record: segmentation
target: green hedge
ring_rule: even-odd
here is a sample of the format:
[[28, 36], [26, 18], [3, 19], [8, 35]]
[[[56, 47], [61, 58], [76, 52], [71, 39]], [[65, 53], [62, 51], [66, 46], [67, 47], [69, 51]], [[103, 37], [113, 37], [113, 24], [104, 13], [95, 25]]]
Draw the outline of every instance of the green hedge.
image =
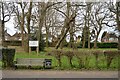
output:
[[12, 67], [14, 66], [14, 62], [13, 62], [15, 54], [15, 49], [5, 48], [1, 49], [0, 50], [2, 50], [2, 56], [3, 68]]
[[[114, 42], [110, 42], [112, 43], [97, 43], [97, 47], [100, 48], [117, 48], [118, 47], [118, 43]], [[90, 43], [90, 47], [93, 48], [94, 44], [95, 43]], [[78, 47], [78, 48], [82, 48], [82, 43], [80, 43]], [[85, 48], [88, 48], [87, 44], [86, 43]]]
[[22, 42], [20, 41], [12, 40], [14, 41], [5, 41], [5, 45], [10, 46], [22, 46]]
[[117, 48], [118, 47], [118, 43], [97, 43], [97, 46], [100, 48]]
[[57, 61], [56, 62], [55, 67], [58, 67], [62, 69], [63, 67], [63, 70], [66, 66], [66, 65], [70, 66], [66, 68], [69, 69], [67, 68], [71, 69], [73, 68], [74, 69], [80, 68], [78, 69], [88, 69], [86, 70], [93, 69], [118, 69], [119, 63], [118, 65], [118, 61], [117, 63], [118, 59], [120, 56], [119, 51], [120, 53], [120, 51], [116, 50], [102, 50], [90, 49], [92, 50], [87, 49], [73, 50], [60, 50], [62, 49], [55, 50], [55, 49], [53, 50], [46, 55], [53, 56], [55, 57]]

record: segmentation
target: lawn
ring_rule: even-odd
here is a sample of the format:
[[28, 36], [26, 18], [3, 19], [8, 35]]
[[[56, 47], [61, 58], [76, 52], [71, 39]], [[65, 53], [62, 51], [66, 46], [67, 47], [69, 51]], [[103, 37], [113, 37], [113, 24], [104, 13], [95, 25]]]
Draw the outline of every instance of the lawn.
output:
[[[89, 59], [86, 61], [89, 63], [85, 64], [85, 67], [84, 68], [80, 68], [78, 63], [78, 59], [74, 56], [72, 60], [73, 67], [70, 66], [68, 59], [66, 56], [62, 56], [61, 60], [62, 64], [62, 66], [60, 67], [58, 66], [58, 62], [56, 58], [55, 57], [46, 55], [48, 52], [52, 52], [53, 48], [46, 48], [44, 52], [40, 52], [38, 56], [37, 57], [37, 53], [36, 52], [26, 53], [16, 53], [15, 55], [15, 59], [18, 58], [51, 58], [52, 60], [52, 69], [56, 69], [54, 70], [58, 69], [63, 70], [97, 70], [95, 69], [100, 70], [117, 70], [118, 68], [118, 64], [119, 60], [118, 62], [118, 56], [117, 56], [113, 59], [111, 64], [109, 68], [107, 69], [106, 65], [106, 61], [104, 55], [103, 54], [99, 55], [99, 59], [98, 64], [99, 67], [96, 67], [95, 62], [96, 60], [94, 55], [89, 56]], [[97, 50], [118, 50], [116, 49], [94, 49]], [[79, 51], [85, 51], [89, 49], [87, 49], [79, 49]], [[62, 50], [71, 50], [69, 48], [65, 48]]]

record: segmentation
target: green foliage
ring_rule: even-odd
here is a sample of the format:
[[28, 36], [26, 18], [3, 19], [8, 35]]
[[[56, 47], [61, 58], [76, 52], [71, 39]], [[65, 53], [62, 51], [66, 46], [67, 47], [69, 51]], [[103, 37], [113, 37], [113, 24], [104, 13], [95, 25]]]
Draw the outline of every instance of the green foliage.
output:
[[[113, 51], [113, 55], [115, 50], [116, 51], [118, 50], [113, 49], [109, 50], [111, 49], [83, 49], [73, 50], [69, 48], [63, 48], [62, 50], [60, 49], [56, 50], [52, 48], [46, 48], [45, 51], [47, 52], [43, 52], [38, 55], [40, 56], [37, 56], [37, 53], [32, 53], [28, 55], [28, 53], [18, 53], [16, 54], [16, 58], [48, 58], [52, 59], [52, 68], [55, 69], [70, 70], [74, 70], [72, 69], [77, 70], [75, 69], [85, 70], [83, 69], [92, 70], [96, 69], [99, 70], [97, 69], [101, 70], [105, 70], [109, 69], [112, 70], [110, 69], [114, 70], [118, 69], [119, 63], [118, 65], [119, 60], [118, 62], [118, 58], [119, 56], [120, 57], [120, 55], [118, 56], [115, 53], [115, 55], [112, 60], [109, 67], [107, 66], [108, 62], [107, 63], [107, 58], [108, 54], [110, 56], [108, 53], [106, 57], [104, 54], [104, 52], [110, 50], [108, 51]], [[72, 57], [71, 62], [72, 62], [72, 66], [71, 68], [70, 62], [70, 58], [68, 57]], [[67, 53], [67, 54], [64, 53], [68, 52]], [[97, 58], [95, 57], [98, 56]], [[72, 55], [71, 53], [72, 51]]]
[[120, 53], [119, 55], [120, 51], [110, 51], [106, 50], [108, 51], [104, 51], [104, 55], [106, 58], [107, 64], [107, 68], [109, 68], [112, 62], [112, 61], [115, 57], [120, 55]]
[[97, 46], [100, 48], [117, 48], [118, 47], [118, 43], [114, 43], [116, 42], [112, 43], [97, 43]]
[[[97, 47], [100, 48], [117, 48], [118, 47], [118, 43], [114, 42], [109, 43], [105, 43], [101, 42], [103, 43], [97, 43]], [[93, 48], [94, 44], [95, 43], [90, 43], [90, 47]], [[78, 48], [82, 48], [82, 43], [80, 43], [78, 47]], [[86, 43], [85, 48], [88, 48], [88, 45]]]
[[53, 51], [47, 54], [50, 55], [51, 55], [55, 57], [58, 61], [58, 64], [60, 68], [62, 64], [61, 62], [61, 59], [62, 55], [63, 55], [61, 50], [51, 50]]
[[3, 66], [4, 68], [9, 67], [13, 67], [14, 64], [13, 64], [15, 52], [15, 49], [4, 49], [3, 47], [2, 52], [2, 58]]
[[95, 62], [96, 68], [99, 68], [98, 63], [99, 65], [99, 60], [100, 56], [104, 53], [103, 52], [102, 50], [91, 50], [92, 55], [93, 54], [95, 58]]
[[74, 53], [78, 60], [79, 66], [79, 68], [88, 68], [89, 63], [91, 55], [91, 52], [88, 50], [80, 50], [78, 51], [74, 51]]
[[70, 66], [73, 67], [72, 62], [72, 60], [74, 56], [74, 51], [69, 51], [71, 50], [67, 51], [63, 51], [64, 54], [68, 59]]
[[10, 46], [22, 46], [22, 42], [21, 41], [17, 41], [16, 40], [12, 41], [5, 41], [5, 45]]
[[45, 41], [42, 39], [39, 43], [39, 49], [40, 51], [44, 51], [45, 45]]

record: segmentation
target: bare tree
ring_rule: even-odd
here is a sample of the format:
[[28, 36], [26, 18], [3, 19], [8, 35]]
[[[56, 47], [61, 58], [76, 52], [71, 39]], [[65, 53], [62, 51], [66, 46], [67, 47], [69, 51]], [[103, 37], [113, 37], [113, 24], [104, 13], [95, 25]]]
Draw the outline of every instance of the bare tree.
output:
[[29, 52], [29, 45], [30, 33], [31, 30], [30, 27], [31, 16], [32, 10], [32, 2], [30, 2], [28, 11], [27, 16], [27, 31], [28, 29], [27, 37], [28, 35], [27, 40], [27, 47], [26, 51]]
[[[70, 29], [70, 24], [75, 20], [76, 14], [76, 10], [70, 15], [65, 13], [65, 12], [61, 11], [57, 9], [56, 10], [62, 13], [62, 15], [63, 13], [66, 18], [66, 20], [64, 26], [64, 30], [65, 30], [63, 34], [57, 43], [55, 47], [57, 49], [58, 49], [61, 43], [64, 39], [66, 35]], [[68, 11], [67, 12], [69, 12], [69, 8], [70, 4], [71, 3], [67, 2], [68, 8], [67, 9]]]
[[25, 34], [27, 33], [25, 29], [25, 15], [26, 17], [25, 9], [27, 5], [27, 3], [25, 2], [19, 2], [16, 4], [17, 3], [14, 4], [15, 8], [15, 13], [17, 20], [17, 24], [16, 22], [17, 26], [15, 27], [20, 27], [21, 34], [22, 40], [22, 46], [25, 50], [24, 46], [25, 48], [25, 41], [24, 43], [25, 39]]
[[114, 6], [112, 1], [110, 4], [109, 10], [113, 13], [115, 14], [115, 18], [117, 25], [116, 26], [118, 27], [116, 27], [118, 31], [118, 35], [119, 33], [118, 38], [118, 50], [120, 50], [120, 1], [116, 2], [116, 3]]
[[13, 3], [7, 2], [1, 2], [2, 6], [1, 4], [2, 17], [2, 26], [1, 24], [2, 28], [2, 46], [5, 46], [5, 42], [4, 44], [5, 38], [5, 32], [4, 34], [5, 30], [5, 23], [9, 21], [11, 18], [11, 14], [13, 13], [14, 9], [13, 5], [11, 4]]
[[[95, 3], [94, 8], [93, 15], [91, 16], [92, 18], [91, 22], [94, 28], [93, 28], [95, 31], [95, 35], [94, 48], [97, 48], [97, 45], [98, 37], [100, 33], [104, 26], [108, 26], [110, 20], [109, 15], [109, 9], [108, 11], [106, 3]], [[108, 21], [108, 19], [109, 19], [109, 20]]]
[[39, 2], [38, 5], [39, 3], [38, 7], [39, 19], [39, 26], [38, 24], [39, 27], [38, 32], [38, 36], [37, 37], [39, 41], [39, 44], [43, 43], [42, 42], [42, 28], [45, 21], [45, 17], [47, 12], [49, 8], [57, 4], [61, 3], [62, 2], [52, 3], [48, 1], [47, 3], [43, 2]]
[[[117, 10], [116, 8], [117, 11], [116, 12], [116, 17], [117, 27], [120, 34], [120, 1], [116, 3]], [[120, 35], [119, 33], [118, 40], [118, 50], [120, 50]]]
[[86, 6], [85, 10], [86, 8], [84, 16], [84, 22], [83, 35], [83, 44], [82, 48], [86, 48], [85, 47], [86, 42], [88, 44], [88, 48], [90, 48], [90, 23], [91, 15], [91, 11], [92, 3], [88, 2], [87, 1]]
[[15, 18], [14, 18], [16, 22], [15, 21], [15, 25], [16, 23], [15, 28], [18, 28], [21, 32], [22, 42], [22, 46], [26, 52], [28, 52], [29, 42], [30, 37], [31, 33], [30, 35], [31, 29], [31, 22], [32, 10], [33, 6], [32, 5], [32, 0], [31, 2], [27, 3], [29, 2], [20, 2], [14, 3], [15, 9], [14, 14], [15, 12]]

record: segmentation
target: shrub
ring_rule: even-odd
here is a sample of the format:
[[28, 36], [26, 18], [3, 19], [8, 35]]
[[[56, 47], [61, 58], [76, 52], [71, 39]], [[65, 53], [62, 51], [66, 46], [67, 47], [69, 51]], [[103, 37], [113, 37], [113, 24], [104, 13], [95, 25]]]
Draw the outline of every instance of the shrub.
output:
[[22, 42], [20, 41], [12, 40], [14, 41], [5, 41], [5, 45], [10, 46], [22, 46]]
[[9, 67], [7, 68], [12, 67], [13, 67], [14, 63], [13, 62], [15, 54], [15, 49], [8, 49], [4, 48], [6, 49], [3, 48], [2, 51], [2, 57], [3, 67], [6, 67], [4, 68]]
[[120, 52], [118, 51], [114, 51], [106, 50], [108, 51], [104, 51], [104, 55], [106, 58], [107, 64], [107, 68], [109, 68], [111, 64], [113, 59], [114, 59], [114, 57], [119, 55]]
[[117, 48], [118, 47], [118, 43], [114, 43], [116, 42], [112, 43], [114, 42], [110, 43], [97, 43], [97, 46], [100, 48]]
[[99, 61], [99, 57], [102, 53], [103, 55], [103, 51], [99, 50], [91, 50], [91, 53], [94, 55], [96, 60], [94, 61], [96, 61], [95, 64], [98, 69], [99, 67], [98, 65]]
[[89, 50], [82, 50], [78, 51], [74, 51], [74, 53], [78, 60], [79, 66], [81, 68], [87, 68], [89, 66], [89, 62], [90, 60], [91, 54]]
[[[101, 42], [100, 44], [98, 41], [97, 46], [99, 48], [117, 48], [118, 47], [118, 43], [114, 42], [109, 43], [105, 43]], [[90, 43], [90, 48], [93, 48], [94, 47], [94, 43], [92, 43], [94, 42]], [[78, 47], [78, 48], [82, 48], [82, 43], [80, 43]], [[85, 48], [88, 48], [88, 45], [86, 43]]]
[[39, 43], [39, 49], [40, 51], [44, 51], [45, 45], [45, 41], [42, 39]]
[[63, 51], [64, 55], [67, 56], [67, 57], [69, 61], [70, 66], [73, 67], [72, 62], [72, 60], [74, 56], [74, 52], [69, 50], [70, 51]]
[[49, 53], [47, 54], [53, 56], [58, 60], [58, 64], [60, 68], [62, 64], [61, 59], [61, 58], [63, 54], [62, 55], [62, 50], [57, 50], [55, 49], [53, 50]]

